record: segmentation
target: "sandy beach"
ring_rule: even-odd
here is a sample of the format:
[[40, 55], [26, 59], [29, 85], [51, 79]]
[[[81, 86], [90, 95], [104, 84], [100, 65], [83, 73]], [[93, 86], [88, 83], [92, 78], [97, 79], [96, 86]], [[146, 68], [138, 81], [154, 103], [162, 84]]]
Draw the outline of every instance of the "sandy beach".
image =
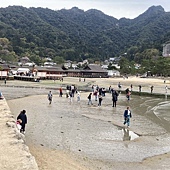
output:
[[[27, 111], [29, 122], [27, 126], [26, 139], [26, 143], [29, 147], [32, 154], [36, 160], [40, 170], [50, 170], [54, 169], [59, 170], [96, 170], [100, 169], [104, 170], [123, 169], [169, 169], [170, 151], [170, 136], [168, 126], [162, 126], [153, 115], [149, 114], [153, 110], [149, 107], [153, 107], [162, 102], [168, 102], [168, 99], [159, 99], [151, 97], [145, 98], [141, 96], [132, 96], [131, 100], [128, 104], [124, 94], [120, 94], [117, 108], [111, 108], [112, 103], [110, 94], [107, 93], [100, 108], [95, 101], [92, 107], [87, 105], [87, 96], [89, 92], [81, 92], [81, 100], [78, 104], [75, 98], [71, 104], [64, 96], [59, 99], [57, 87], [63, 86], [63, 88], [68, 84], [74, 84], [81, 87], [90, 87], [94, 84], [107, 88], [111, 85], [115, 90], [119, 81], [122, 85], [122, 89], [130, 88], [130, 85], [133, 84], [133, 90], [138, 92], [138, 86], [142, 84], [142, 91], [150, 93], [150, 86], [153, 85], [154, 89], [153, 93], [160, 93], [165, 94], [165, 85], [170, 86], [169, 79], [165, 84], [163, 79], [146, 79], [131, 77], [127, 79], [120, 78], [98, 79], [86, 79], [86, 82], [78, 82], [78, 78], [65, 78], [63, 82], [43, 82], [39, 83], [27, 82], [15, 82], [15, 86], [19, 85], [25, 87], [12, 87], [14, 81], [7, 82], [8, 88], [1, 84], [1, 90], [6, 98], [12, 113], [15, 117], [24, 107]], [[128, 131], [122, 124], [123, 119], [122, 114], [127, 105], [131, 107], [133, 114], [131, 125]], [[53, 102], [51, 106], [48, 105], [47, 96], [49, 89], [52, 89], [54, 96]], [[142, 114], [147, 112], [147, 116]], [[169, 91], [166, 93], [169, 95]]]

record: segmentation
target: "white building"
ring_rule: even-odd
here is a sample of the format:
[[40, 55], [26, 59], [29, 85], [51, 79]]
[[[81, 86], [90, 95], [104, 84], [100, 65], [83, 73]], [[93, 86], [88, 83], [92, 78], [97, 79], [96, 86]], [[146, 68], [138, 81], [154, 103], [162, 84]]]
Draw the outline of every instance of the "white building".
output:
[[170, 42], [163, 45], [163, 55], [162, 53], [163, 57], [170, 57]]
[[120, 72], [117, 70], [107, 70], [108, 72], [108, 76], [111, 77], [119, 77], [120, 76]]

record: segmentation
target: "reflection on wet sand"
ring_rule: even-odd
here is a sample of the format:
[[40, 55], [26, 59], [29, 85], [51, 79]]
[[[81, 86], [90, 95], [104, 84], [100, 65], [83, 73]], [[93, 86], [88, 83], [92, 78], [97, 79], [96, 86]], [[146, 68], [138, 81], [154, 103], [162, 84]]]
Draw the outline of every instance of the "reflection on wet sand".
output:
[[131, 140], [131, 136], [129, 134], [129, 130], [124, 128], [123, 129], [123, 133], [124, 133], [123, 137], [123, 141], [127, 141]]
[[123, 141], [128, 141], [133, 140], [139, 137], [138, 135], [131, 131], [127, 128], [124, 128], [122, 129], [123, 133]]

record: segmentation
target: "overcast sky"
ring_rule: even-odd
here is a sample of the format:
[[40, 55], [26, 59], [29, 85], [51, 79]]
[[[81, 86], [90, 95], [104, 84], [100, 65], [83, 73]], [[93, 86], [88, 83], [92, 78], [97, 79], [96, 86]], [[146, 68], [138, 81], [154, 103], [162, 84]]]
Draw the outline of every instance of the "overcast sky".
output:
[[97, 9], [103, 12], [108, 15], [112, 16], [118, 19], [122, 18], [123, 17], [130, 18], [134, 18], [138, 16], [144, 12], [151, 6], [155, 5], [160, 5], [164, 8], [166, 12], [170, 12], [170, 0], [1, 0], [0, 5], [0, 7], [4, 7], [16, 5], [27, 7], [41, 7], [46, 8], [46, 7], [50, 9], [57, 10], [65, 8], [65, 9], [69, 9], [73, 7], [77, 7], [86, 11], [86, 10], [91, 9]]

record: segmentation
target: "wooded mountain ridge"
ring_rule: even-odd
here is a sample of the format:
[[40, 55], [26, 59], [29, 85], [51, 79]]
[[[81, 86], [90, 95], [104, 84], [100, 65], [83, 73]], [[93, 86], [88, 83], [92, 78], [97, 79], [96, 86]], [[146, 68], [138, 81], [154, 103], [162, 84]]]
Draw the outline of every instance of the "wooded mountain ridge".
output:
[[14, 51], [17, 57], [26, 56], [33, 59], [38, 62], [41, 58], [49, 57], [57, 61], [66, 60], [81, 61], [84, 59], [99, 60], [103, 61], [111, 57], [119, 56], [123, 54], [128, 53], [129, 60], [136, 60], [140, 63], [140, 58], [138, 54], [150, 49], [158, 50], [155, 55], [161, 55], [163, 43], [170, 40], [170, 13], [165, 11], [161, 6], [152, 6], [144, 13], [133, 19], [121, 18], [119, 20], [113, 17], [109, 16], [98, 10], [92, 9], [85, 11], [78, 9], [76, 6], [69, 10], [64, 9], [56, 11], [46, 8], [27, 8], [20, 6], [10, 6], [6, 8], [0, 8], [0, 38], [7, 38], [11, 44], [11, 51]]

